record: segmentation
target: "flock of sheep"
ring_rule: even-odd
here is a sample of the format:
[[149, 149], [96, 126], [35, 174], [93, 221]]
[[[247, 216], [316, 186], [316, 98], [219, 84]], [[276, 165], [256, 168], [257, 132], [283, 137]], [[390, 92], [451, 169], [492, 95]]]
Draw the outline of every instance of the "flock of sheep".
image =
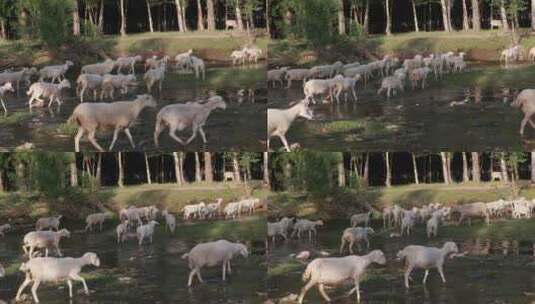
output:
[[[69, 297], [72, 298], [72, 284], [74, 280], [82, 282], [86, 294], [90, 294], [85, 279], [79, 275], [83, 267], [89, 265], [100, 267], [100, 260], [96, 253], [89, 252], [78, 258], [64, 257], [60, 249], [61, 238], [68, 238], [72, 235], [66, 228], [60, 229], [62, 216], [59, 216], [40, 218], [35, 225], [35, 231], [28, 232], [24, 237], [22, 247], [28, 261], [22, 263], [19, 270], [25, 274], [25, 279], [18, 289], [16, 300], [20, 300], [24, 289], [33, 283], [31, 290], [34, 301], [38, 303], [37, 289], [42, 282], [51, 282], [66, 281], [69, 288]], [[130, 207], [119, 211], [118, 217], [121, 222], [115, 228], [118, 245], [130, 239], [137, 239], [138, 245], [142, 247], [145, 242], [152, 243], [153, 238], [160, 214], [168, 231], [175, 234], [176, 224], [176, 216], [165, 210], [161, 212], [155, 205], [144, 207]], [[226, 281], [227, 274], [231, 273], [231, 260], [239, 256], [248, 257], [248, 248], [240, 243], [233, 243], [226, 240], [218, 240], [211, 242], [199, 243], [181, 257], [186, 260], [191, 271], [188, 278], [188, 286], [192, 286], [194, 275], [198, 278], [199, 282], [203, 282], [200, 271], [204, 267], [222, 266], [222, 278]], [[216, 202], [206, 205], [202, 203], [195, 205], [188, 205], [183, 208], [184, 220], [214, 218], [224, 214], [224, 218], [234, 218], [242, 214], [252, 214], [260, 205], [260, 199], [250, 198], [235, 202], [229, 202], [224, 209], [222, 205], [223, 199], [218, 198]], [[95, 230], [102, 231], [105, 222], [113, 218], [113, 214], [109, 212], [89, 214], [86, 218], [85, 232], [91, 232]], [[10, 224], [0, 225], [0, 236], [13, 229]], [[49, 257], [49, 249], [54, 249], [58, 257]], [[4, 268], [0, 265], [0, 278], [6, 274]]]
[[432, 74], [435, 80], [439, 80], [446, 73], [460, 73], [466, 69], [465, 54], [461, 52], [457, 54], [449, 52], [440, 54], [431, 54], [426, 57], [419, 54], [402, 62], [398, 58], [388, 54], [384, 56], [382, 60], [378, 60], [363, 64], [356, 62], [345, 64], [339, 61], [329, 65], [321, 65], [310, 68], [301, 68], [291, 69], [284, 67], [267, 71], [268, 84], [283, 86], [285, 81], [287, 89], [291, 87], [294, 81], [300, 81], [303, 86], [304, 99], [288, 109], [268, 109], [268, 150], [270, 137], [279, 137], [283, 144], [286, 151], [291, 151], [285, 135], [294, 120], [298, 117], [313, 119], [313, 113], [309, 108], [311, 103], [317, 103], [316, 96], [325, 97], [324, 101], [335, 101], [340, 102], [340, 96], [344, 93], [344, 100], [348, 101], [348, 96], [352, 96], [353, 100], [357, 102], [357, 85], [363, 81], [365, 86], [371, 78], [376, 77], [380, 78], [380, 86], [377, 92], [378, 96], [385, 93], [388, 99], [399, 91], [403, 91], [408, 82], [414, 91], [417, 87], [424, 90]]

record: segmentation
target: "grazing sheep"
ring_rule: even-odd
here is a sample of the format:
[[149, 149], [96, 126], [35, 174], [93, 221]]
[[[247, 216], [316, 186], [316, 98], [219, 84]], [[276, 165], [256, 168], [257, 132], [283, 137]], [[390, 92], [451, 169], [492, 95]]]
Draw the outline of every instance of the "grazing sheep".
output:
[[292, 81], [299, 80], [297, 81], [302, 81], [304, 86], [306, 81], [309, 77], [310, 71], [310, 69], [291, 69], [286, 72], [285, 76], [287, 83], [287, 88], [291, 88]]
[[166, 226], [169, 230], [170, 232], [175, 233], [176, 227], [176, 219], [174, 215], [167, 212], [169, 211], [165, 210], [162, 213], [163, 217], [164, 217], [166, 222]]
[[288, 70], [287, 66], [282, 68], [267, 71], [267, 82], [269, 85], [270, 81], [273, 85], [274, 88], [277, 81], [278, 82], [279, 82], [282, 88], [283, 84], [283, 80]]
[[[200, 133], [204, 144], [208, 142], [203, 128], [211, 112], [219, 108], [224, 110], [226, 108], [226, 104], [222, 97], [216, 95], [205, 100], [204, 103], [198, 102], [194, 102], [183, 104], [172, 104], [164, 107], [157, 113], [154, 135], [154, 141], [157, 148], [159, 145], [159, 140], [158, 140], [160, 133], [168, 127], [170, 137], [177, 141], [182, 145], [187, 145]], [[190, 127], [192, 130], [192, 136], [185, 142], [176, 135], [176, 131], [182, 131]]]
[[512, 107], [520, 108], [524, 115], [524, 116], [521, 122], [520, 131], [520, 135], [523, 136], [524, 132], [525, 125], [529, 122], [532, 128], [535, 128], [535, 123], [530, 119], [535, 113], [535, 89], [523, 89], [520, 93], [516, 98], [511, 104]]
[[62, 217], [62, 215], [58, 215], [60, 216], [52, 217], [45, 217], [38, 219], [35, 226], [37, 231], [43, 230], [47, 228], [53, 229], [57, 231], [59, 229], [60, 221]]
[[413, 269], [425, 269], [425, 273], [423, 281], [425, 285], [430, 268], [437, 268], [444, 284], [446, 282], [443, 271], [443, 265], [446, 257], [453, 253], [458, 253], [457, 245], [453, 242], [446, 242], [442, 248], [428, 247], [413, 245], [407, 246], [396, 254], [399, 259], [405, 259], [405, 263], [406, 267], [404, 277], [405, 287], [409, 289], [409, 277]]
[[3, 224], [5, 225], [0, 225], [0, 236], [4, 237], [6, 232], [10, 231], [12, 228], [13, 227], [9, 224]]
[[344, 99], [347, 103], [348, 93], [351, 92], [354, 100], [357, 101], [358, 97], [357, 98], [356, 88], [357, 84], [361, 79], [361, 75], [357, 74], [353, 77], [344, 77], [341, 83], [342, 84], [335, 87], [334, 94], [335, 96], [337, 101], [340, 102], [339, 98], [342, 92], [344, 93]]
[[69, 297], [73, 298], [72, 284], [72, 280], [81, 281], [84, 287], [85, 294], [89, 296], [89, 291], [85, 279], [79, 275], [80, 272], [84, 266], [91, 265], [98, 267], [100, 266], [100, 261], [97, 254], [89, 252], [78, 258], [70, 258], [72, 257], [62, 258], [39, 257], [24, 263], [20, 266], [20, 270], [26, 274], [25, 279], [18, 290], [16, 297], [16, 301], [21, 301], [21, 294], [28, 285], [33, 282], [31, 290], [35, 302], [39, 304], [39, 300], [37, 296], [37, 289], [41, 282], [51, 282], [66, 281], [69, 288]]
[[225, 219], [231, 218], [233, 219], [240, 215], [240, 203], [238, 202], [231, 202], [226, 205], [223, 211], [223, 212], [225, 215]]
[[93, 101], [95, 101], [97, 97], [97, 90], [102, 87], [103, 81], [103, 76], [96, 74], [80, 74], [76, 81], [77, 87], [76, 91], [80, 97], [82, 104], [84, 101], [85, 90], [93, 90]]
[[355, 241], [357, 244], [359, 252], [361, 249], [360, 242], [365, 241], [368, 249], [369, 249], [369, 240], [368, 238], [369, 234], [376, 233], [373, 229], [369, 227], [353, 227], [345, 229], [342, 235], [341, 239], [340, 254], [343, 254], [343, 250], [347, 241], [349, 244], [349, 250], [350, 254], [353, 254], [353, 248]]
[[365, 213], [355, 214], [351, 216], [350, 221], [351, 227], [356, 227], [358, 224], [363, 223], [365, 224], [365, 227], [367, 227], [369, 223], [369, 221], [372, 215], [372, 211], [370, 210], [369, 212]]
[[286, 240], [288, 239], [287, 232], [292, 222], [293, 224], [293, 220], [294, 219], [285, 217], [280, 220], [280, 221], [272, 223], [268, 222], [267, 225], [267, 237], [272, 239], [272, 243], [275, 244], [276, 236], [279, 235], [283, 237], [285, 241]]
[[75, 137], [75, 151], [79, 153], [79, 141], [86, 132], [88, 139], [96, 149], [102, 152], [105, 150], [95, 141], [95, 133], [98, 128], [113, 127], [114, 131], [112, 142], [109, 148], [111, 150], [115, 144], [119, 131], [124, 130], [129, 140], [132, 147], [136, 148], [129, 128], [133, 125], [135, 121], [143, 109], [147, 107], [156, 107], [156, 102], [152, 96], [148, 95], [138, 95], [135, 101], [121, 101], [110, 103], [87, 103], [79, 104], [74, 110], [68, 121], [70, 123], [76, 122], [78, 125], [78, 131]]
[[128, 230], [129, 221], [127, 220], [125, 220], [125, 221], [116, 226], [117, 243], [121, 243], [124, 242], [126, 234], [127, 234]]
[[143, 240], [146, 238], [148, 238], [152, 244], [153, 240], [154, 229], [156, 225], [159, 225], [159, 223], [155, 221], [150, 221], [148, 224], [142, 225], [137, 228], [136, 233], [138, 240], [139, 246], [142, 246]]
[[324, 224], [322, 220], [312, 221], [305, 219], [300, 219], [295, 223], [294, 228], [294, 232], [293, 230], [292, 237], [294, 237], [297, 235], [298, 240], [300, 237], [302, 232], [308, 232], [309, 236], [309, 241], [312, 241], [312, 234], [314, 234], [317, 238], [317, 232], [316, 227], [319, 226], [323, 226]]
[[114, 68], [116, 64], [116, 62], [110, 59], [107, 59], [107, 60], [101, 63], [92, 64], [88, 65], [82, 67], [81, 72], [83, 74], [96, 74], [101, 75], [110, 74]]
[[121, 75], [123, 74], [116, 75], [106, 74], [103, 78], [102, 83], [102, 87], [100, 99], [102, 100], [106, 95], [113, 99], [114, 99], [114, 93], [115, 89], [120, 90], [121, 94], [126, 95], [128, 92], [128, 86], [137, 86], [137, 81], [136, 76], [132, 74], [130, 75]]
[[[200, 58], [193, 56], [192, 55], [190, 59], [191, 63], [191, 66], [195, 73], [195, 77], [197, 78], [201, 78], [203, 79], [201, 80], [205, 80], [205, 73], [206, 69], [204, 61]], [[202, 77], [201, 76], [202, 73]]]
[[231, 273], [231, 259], [240, 255], [247, 258], [248, 254], [248, 251], [246, 246], [240, 243], [232, 243], [226, 240], [220, 240], [216, 241], [199, 244], [192, 248], [190, 252], [183, 255], [182, 258], [188, 260], [189, 267], [191, 270], [188, 280], [188, 286], [191, 287], [193, 282], [194, 275], [196, 274], [199, 282], [203, 282], [200, 272], [202, 267], [210, 267], [222, 265], [222, 280], [226, 281], [226, 273]]
[[93, 231], [93, 226], [98, 224], [101, 232], [103, 229], [103, 225], [106, 220], [106, 219], [110, 218], [110, 214], [108, 213], [94, 213], [96, 214], [91, 214], [86, 217], [86, 224], [85, 231], [90, 230], [88, 231]]
[[165, 65], [160, 65], [158, 68], [149, 70], [145, 73], [143, 78], [146, 84], [148, 92], [151, 93], [153, 85], [154, 86], [157, 82], [158, 86], [160, 95], [161, 95], [163, 82], [165, 77], [165, 73], [166, 67]]
[[364, 256], [359, 256], [353, 255], [344, 257], [324, 258], [317, 258], [308, 264], [302, 277], [303, 281], [307, 283], [302, 289], [297, 303], [302, 303], [305, 296], [309, 289], [317, 285], [320, 293], [327, 302], [330, 302], [331, 300], [325, 291], [325, 285], [332, 286], [339, 285], [349, 280], [351, 280], [355, 287], [348, 292], [347, 296], [357, 292], [357, 302], [360, 303], [360, 282], [368, 266], [374, 263], [381, 265], [386, 264], [386, 259], [382, 251], [375, 250]]
[[63, 89], [72, 87], [68, 79], [63, 79], [59, 84], [40, 82], [35, 83], [30, 86], [26, 94], [31, 97], [28, 102], [30, 111], [33, 105], [33, 101], [36, 100], [40, 102], [40, 105], [45, 103], [43, 98], [48, 98], [49, 102], [48, 107], [50, 107], [54, 101], [55, 101], [59, 107], [62, 103], [60, 98], [61, 92]]
[[8, 92], [15, 92], [11, 82], [8, 82], [1, 86], [0, 87], [0, 101], [2, 106], [5, 113], [7, 113], [7, 110], [4, 99], [4, 95]]
[[287, 132], [294, 120], [298, 117], [302, 117], [309, 120], [313, 119], [313, 114], [312, 110], [308, 107], [308, 103], [304, 100], [299, 102], [290, 108], [282, 110], [283, 109], [268, 109], [267, 126], [268, 137], [267, 142], [267, 147], [269, 151], [270, 145], [270, 137], [278, 136], [282, 142], [287, 152], [291, 151], [290, 147], [285, 136]]
[[119, 74], [121, 73], [123, 68], [130, 68], [130, 70], [131, 74], [135, 74], [135, 64], [138, 62], [142, 62], [142, 56], [138, 55], [139, 56], [125, 57], [119, 57], [116, 61], [116, 66], [118, 67], [117, 71]]
[[70, 233], [67, 229], [63, 229], [59, 231], [36, 231], [30, 232], [25, 235], [23, 239], [23, 245], [22, 247], [24, 251], [29, 256], [29, 260], [33, 258], [33, 253], [35, 249], [45, 249], [45, 256], [48, 256], [48, 249], [52, 247], [54, 248], [59, 256], [63, 256], [59, 248], [59, 243], [62, 237], [70, 237]]
[[452, 213], [459, 213], [460, 216], [457, 224], [460, 225], [465, 218], [469, 219], [468, 220], [469, 226], [471, 226], [471, 217], [483, 217], [487, 225], [490, 224], [490, 217], [485, 203], [477, 202], [478, 203], [473, 203], [452, 207]]
[[402, 92], [404, 91], [403, 79], [397, 76], [389, 76], [387, 77], [386, 77], [382, 80], [380, 89], [377, 92], [378, 96], [382, 94], [382, 92], [386, 91], [387, 98], [389, 98], [396, 95], [397, 91], [398, 90]]
[[65, 74], [69, 69], [70, 67], [74, 65], [72, 61], [66, 60], [65, 64], [61, 65], [47, 66], [38, 71], [40, 76], [39, 79], [40, 82], [47, 79], [51, 79], [53, 84], [56, 80], [59, 82], [65, 78]]

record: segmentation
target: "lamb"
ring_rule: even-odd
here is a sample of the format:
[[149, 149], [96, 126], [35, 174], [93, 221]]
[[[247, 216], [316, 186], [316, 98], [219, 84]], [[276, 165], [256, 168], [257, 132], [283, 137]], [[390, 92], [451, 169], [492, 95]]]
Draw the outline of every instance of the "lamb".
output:
[[135, 74], [135, 63], [143, 61], [142, 56], [138, 55], [137, 56], [125, 57], [121, 57], [117, 58], [116, 63], [117, 68], [118, 66], [117, 72], [121, 74], [122, 69], [125, 68], [130, 68], [131, 74]]
[[245, 61], [247, 57], [248, 56], [246, 51], [242, 49], [243, 50], [236, 50], [232, 52], [230, 56], [232, 60], [232, 64], [235, 65], [238, 63], [245, 64]]
[[[82, 104], [84, 101], [85, 90], [93, 90], [93, 100], [95, 101], [97, 97], [97, 90], [102, 87], [103, 81], [103, 76], [96, 74], [80, 74], [76, 81], [77, 87], [77, 93], [80, 97]], [[101, 95], [102, 97], [102, 92]]]
[[268, 151], [270, 146], [270, 137], [278, 136], [282, 142], [287, 152], [291, 151], [290, 147], [285, 136], [288, 130], [293, 122], [296, 118], [301, 117], [310, 120], [313, 118], [313, 114], [312, 110], [308, 107], [308, 103], [304, 100], [299, 102], [290, 108], [282, 110], [283, 109], [268, 109], [267, 126], [268, 137], [267, 141], [267, 145]]
[[273, 85], [274, 88], [277, 81], [278, 82], [279, 82], [282, 88], [283, 84], [283, 80], [288, 70], [287, 66], [282, 68], [278, 69], [270, 70], [267, 71], [267, 81], [269, 85], [270, 81]]
[[75, 137], [75, 151], [79, 153], [79, 143], [85, 132], [89, 140], [95, 148], [102, 152], [105, 150], [95, 141], [95, 133], [98, 128], [113, 127], [114, 131], [112, 142], [109, 149], [112, 150], [119, 132], [123, 129], [129, 140], [132, 147], [136, 148], [129, 128], [133, 125], [135, 121], [143, 109], [148, 107], [152, 108], [156, 107], [156, 102], [152, 96], [148, 95], [138, 95], [135, 101], [121, 101], [110, 103], [83, 103], [78, 105], [74, 110], [67, 122], [72, 123], [76, 122], [78, 125], [78, 131]]
[[535, 128], [535, 123], [530, 119], [535, 113], [535, 89], [523, 89], [520, 93], [516, 98], [511, 104], [512, 107], [520, 108], [524, 115], [524, 116], [521, 122], [520, 129], [520, 135], [523, 137], [525, 125], [529, 122], [532, 128]]
[[427, 237], [430, 238], [431, 238], [431, 236], [437, 237], [438, 227], [441, 220], [441, 215], [440, 213], [436, 213], [427, 221], [426, 226]]
[[72, 87], [68, 79], [63, 79], [59, 84], [40, 82], [35, 83], [30, 86], [26, 94], [31, 97], [28, 102], [30, 111], [33, 106], [33, 101], [36, 100], [40, 102], [40, 104], [44, 104], [44, 98], [48, 98], [49, 102], [48, 107], [50, 107], [54, 101], [55, 101], [59, 107], [62, 103], [60, 98], [61, 92], [63, 89]]
[[269, 221], [267, 224], [267, 237], [272, 239], [272, 243], [275, 244], [276, 237], [279, 235], [283, 237], [285, 241], [286, 240], [288, 239], [287, 233], [290, 226], [293, 221], [293, 219], [285, 217], [280, 220], [281, 221], [270, 223]]
[[23, 239], [23, 245], [22, 247], [24, 251], [29, 256], [29, 260], [33, 258], [33, 253], [35, 249], [45, 249], [45, 256], [48, 256], [48, 250], [50, 247], [54, 247], [58, 255], [63, 256], [59, 248], [59, 243], [62, 237], [70, 237], [70, 233], [67, 229], [63, 229], [59, 231], [36, 231], [30, 232], [25, 235]]
[[115, 89], [120, 90], [121, 94], [126, 95], [128, 92], [128, 86], [137, 86], [137, 80], [135, 75], [121, 75], [123, 74], [116, 75], [106, 74], [103, 78], [102, 83], [102, 87], [100, 99], [102, 100], [106, 95], [113, 99], [114, 99], [114, 93]]
[[357, 302], [360, 303], [360, 282], [368, 266], [374, 263], [381, 265], [386, 264], [386, 258], [381, 250], [375, 250], [364, 256], [359, 256], [353, 255], [344, 257], [322, 258], [315, 258], [306, 268], [302, 278], [306, 285], [302, 288], [299, 296], [298, 303], [302, 303], [305, 296], [309, 289], [317, 285], [320, 293], [327, 302], [330, 302], [331, 300], [324, 290], [326, 284], [332, 286], [339, 285], [349, 280], [356, 286], [349, 291], [347, 295], [352, 295], [355, 291], [357, 294]]
[[[200, 58], [193, 56], [192, 55], [190, 59], [191, 63], [191, 66], [195, 73], [196, 78], [201, 78], [203, 79], [201, 80], [205, 80], [205, 70], [206, 70], [204, 61]], [[201, 76], [202, 73], [202, 77]]]
[[248, 251], [246, 246], [240, 243], [233, 243], [226, 240], [219, 240], [216, 241], [199, 244], [192, 248], [190, 252], [183, 255], [181, 259], [187, 259], [191, 271], [188, 280], [188, 287], [191, 287], [193, 283], [193, 278], [196, 273], [199, 282], [203, 282], [200, 272], [202, 267], [210, 267], [222, 265], [222, 280], [225, 281], [227, 272], [231, 274], [231, 260], [240, 255], [247, 259], [248, 255]]
[[294, 230], [292, 234], [293, 238], [296, 234], [298, 239], [299, 238], [300, 238], [302, 232], [308, 232], [309, 236], [309, 241], [312, 241], [312, 234], [314, 234], [317, 238], [317, 232], [316, 227], [319, 226], [323, 226], [324, 224], [322, 220], [312, 221], [305, 219], [299, 219], [294, 226]]
[[336, 86], [334, 93], [335, 96], [337, 101], [340, 102], [339, 98], [342, 92], [344, 92], [344, 100], [347, 102], [348, 93], [351, 92], [354, 100], [357, 101], [357, 97], [356, 88], [357, 84], [361, 79], [361, 75], [357, 74], [353, 77], [344, 77], [341, 83], [341, 85]]
[[5, 225], [0, 225], [0, 236], [4, 237], [6, 232], [10, 231], [12, 228], [13, 227], [9, 224], [3, 224]]
[[72, 61], [66, 60], [65, 64], [61, 65], [47, 66], [38, 71], [40, 76], [39, 79], [40, 83], [41, 82], [46, 79], [51, 79], [53, 84], [56, 80], [59, 82], [65, 78], [65, 74], [69, 69], [70, 67], [74, 65]]
[[101, 63], [92, 64], [88, 65], [82, 67], [81, 72], [83, 74], [96, 74], [101, 75], [110, 74], [114, 68], [116, 64], [116, 62], [110, 59], [107, 59], [107, 60]]
[[191, 58], [193, 50], [191, 49], [190, 48], [187, 52], [181, 53], [175, 56], [176, 66], [174, 67], [178, 70], [182, 69], [183, 70], [189, 68], [189, 67], [191, 63]]
[[309, 69], [291, 69], [286, 72], [285, 76], [287, 83], [287, 88], [291, 88], [292, 81], [299, 80], [297, 81], [302, 81], [304, 85], [308, 77], [309, 77], [310, 71]]
[[241, 210], [240, 209], [240, 203], [238, 202], [231, 202], [226, 205], [223, 211], [225, 215], [225, 219], [231, 218], [233, 219], [239, 216]]
[[176, 227], [176, 219], [174, 215], [169, 213], [168, 213], [167, 209], [163, 211], [162, 214], [165, 219], [166, 223], [166, 227], [168, 228], [170, 232], [175, 233]]
[[47, 228], [53, 229], [57, 231], [59, 229], [60, 221], [62, 217], [62, 215], [58, 215], [60, 216], [52, 217], [44, 217], [37, 220], [36, 225], [36, 230], [39, 231], [43, 230]]
[[426, 84], [426, 80], [428, 76], [429, 73], [432, 72], [430, 68], [426, 67], [422, 67], [424, 68], [417, 68], [411, 71], [410, 75], [410, 79], [412, 86], [413, 91], [416, 87], [417, 87], [419, 82], [421, 83], [421, 88], [424, 89]]
[[149, 70], [145, 73], [143, 78], [146, 84], [148, 92], [151, 93], [152, 89], [152, 87], [156, 84], [158, 84], [159, 92], [161, 96], [163, 82], [165, 77], [165, 73], [166, 67], [165, 65], [161, 65], [158, 68]]
[[4, 99], [4, 95], [8, 92], [15, 92], [15, 91], [11, 82], [8, 82], [1, 86], [0, 87], [0, 101], [4, 111], [7, 115], [7, 110]]
[[446, 242], [442, 248], [427, 247], [414, 245], [407, 246], [396, 254], [399, 259], [405, 259], [406, 268], [404, 278], [406, 288], [409, 288], [409, 277], [413, 269], [425, 269], [425, 273], [423, 281], [425, 285], [430, 268], [437, 268], [444, 284], [446, 282], [443, 271], [443, 265], [446, 257], [454, 253], [458, 253], [457, 245], [453, 242]]
[[343, 254], [343, 252], [346, 242], [350, 243], [349, 244], [349, 250], [350, 254], [353, 254], [353, 248], [355, 241], [357, 244], [359, 252], [360, 250], [360, 242], [365, 241], [367, 246], [367, 249], [369, 249], [369, 242], [368, 235], [376, 232], [372, 228], [368, 227], [362, 228], [364, 227], [353, 227], [345, 229], [342, 235], [341, 239], [340, 254]]
[[247, 54], [249, 62], [255, 61], [253, 62], [257, 63], [258, 61], [263, 52], [262, 49], [259, 48], [255, 46], [251, 47], [248, 47], [244, 48]]
[[153, 220], [148, 223], [149, 224], [142, 225], [137, 228], [136, 233], [138, 240], [139, 246], [142, 246], [143, 241], [145, 238], [149, 239], [151, 244], [153, 242], [153, 238], [154, 230], [155, 226], [160, 224], [158, 222]]
[[117, 225], [116, 230], [117, 239], [117, 243], [121, 243], [124, 242], [126, 234], [127, 234], [128, 230], [129, 221], [127, 220]]
[[7, 72], [0, 73], [0, 85], [5, 84], [9, 82], [16, 86], [17, 91], [21, 90], [20, 89], [20, 83], [25, 82], [29, 87], [32, 75], [37, 74], [37, 70], [34, 68], [28, 69], [30, 68], [22, 68], [20, 71], [12, 72], [9, 71]]
[[251, 199], [246, 199], [239, 202], [240, 206], [240, 211], [245, 213], [248, 214], [253, 214], [257, 206], [260, 202], [261, 201], [257, 198], [249, 198]]
[[400, 77], [396, 76], [390, 76], [386, 77], [382, 80], [380, 89], [377, 92], [378, 96], [382, 94], [382, 92], [386, 91], [387, 98], [389, 98], [396, 95], [397, 91], [398, 90], [402, 92], [404, 91], [404, 88], [403, 81]]
[[410, 232], [413, 227], [414, 227], [415, 221], [416, 218], [414, 214], [409, 213], [405, 213], [401, 221], [401, 235], [405, 234], [404, 233], [405, 230], [408, 236], [409, 234], [410, 236]]
[[[212, 111], [219, 109], [226, 109], [226, 103], [222, 97], [216, 95], [205, 100], [204, 103], [196, 102], [181, 104], [172, 104], [164, 107], [157, 113], [154, 135], [154, 141], [157, 148], [160, 144], [158, 139], [162, 131], [169, 127], [169, 135], [175, 140], [182, 145], [186, 145], [193, 141], [199, 132], [204, 143], [207, 143], [206, 135], [203, 128]], [[176, 135], [176, 131], [182, 131], [191, 126], [192, 132], [191, 137], [185, 142]]]
[[221, 212], [221, 205], [223, 201], [223, 199], [222, 198], [218, 198], [215, 203], [211, 203], [206, 206], [206, 208], [208, 212], [207, 216], [211, 218], [213, 217], [217, 217]]
[[84, 287], [86, 295], [89, 295], [89, 291], [85, 279], [79, 275], [80, 272], [84, 266], [91, 265], [98, 267], [100, 266], [100, 261], [97, 254], [89, 252], [78, 258], [70, 258], [72, 257], [63, 258], [39, 257], [24, 263], [20, 266], [20, 270], [26, 274], [25, 279], [18, 290], [16, 297], [16, 301], [21, 301], [21, 294], [28, 285], [33, 282], [32, 290], [32, 294], [35, 302], [39, 304], [39, 300], [37, 296], [37, 289], [41, 282], [51, 282], [66, 281], [69, 288], [69, 297], [73, 298], [72, 285], [72, 280], [81, 281]]
[[358, 224], [363, 223], [365, 224], [365, 227], [367, 227], [370, 219], [372, 215], [372, 211], [370, 211], [366, 213], [355, 214], [351, 216], [350, 221], [351, 227], [356, 227]]
[[488, 226], [490, 223], [490, 217], [485, 203], [479, 202], [475, 202], [477, 203], [472, 203], [453, 207], [452, 213], [459, 213], [460, 215], [457, 225], [458, 224], [459, 226], [466, 217], [468, 219], [469, 227], [471, 224], [471, 217], [483, 217]]
[[201, 202], [198, 204], [187, 205], [182, 209], [183, 213], [184, 220], [187, 220], [191, 218], [195, 218], [197, 216], [199, 219], [201, 216], [201, 209], [205, 207], [205, 203], [203, 202]]
[[103, 229], [103, 225], [106, 220], [106, 219], [110, 218], [110, 214], [108, 213], [94, 213], [96, 214], [91, 214], [86, 217], [86, 224], [85, 231], [93, 231], [93, 226], [98, 224], [101, 232]]

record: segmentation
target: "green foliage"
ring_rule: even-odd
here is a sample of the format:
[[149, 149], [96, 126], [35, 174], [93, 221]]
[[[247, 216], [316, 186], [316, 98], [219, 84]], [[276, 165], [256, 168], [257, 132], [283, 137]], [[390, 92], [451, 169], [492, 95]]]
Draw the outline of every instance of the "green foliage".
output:
[[49, 198], [52, 198], [57, 196], [64, 192], [65, 186], [67, 168], [69, 159], [69, 155], [66, 153], [52, 152], [32, 152], [30, 156], [29, 167], [31, 174], [31, 178], [32, 188], [40, 192], [45, 196]]
[[3, 0], [1, 1], [0, 2], [0, 20], [6, 20], [14, 16], [16, 5], [16, 1], [14, 0]]
[[334, 23], [338, 6], [338, 3], [333, 0], [309, 0], [305, 1], [299, 0], [290, 1], [290, 7], [294, 10], [295, 23], [291, 25], [291, 32], [297, 36], [305, 39], [314, 47], [318, 48], [334, 42], [337, 37], [337, 33], [335, 29]]
[[25, 11], [28, 15], [26, 26], [19, 29], [24, 37], [38, 38], [50, 47], [57, 47], [62, 45], [69, 41], [72, 37], [72, 18], [71, 13], [73, 8], [72, 4], [72, 0], [49, 0], [45, 1], [39, 0], [21, 0], [19, 4], [19, 11]]

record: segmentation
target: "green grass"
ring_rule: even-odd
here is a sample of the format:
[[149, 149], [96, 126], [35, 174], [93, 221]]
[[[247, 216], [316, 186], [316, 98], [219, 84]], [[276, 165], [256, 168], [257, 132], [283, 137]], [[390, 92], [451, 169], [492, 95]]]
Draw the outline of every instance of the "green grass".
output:
[[15, 125], [23, 122], [31, 118], [34, 114], [33, 114], [29, 112], [14, 112], [12, 113], [8, 113], [8, 115], [4, 116], [0, 116], [0, 127], [6, 127]]

